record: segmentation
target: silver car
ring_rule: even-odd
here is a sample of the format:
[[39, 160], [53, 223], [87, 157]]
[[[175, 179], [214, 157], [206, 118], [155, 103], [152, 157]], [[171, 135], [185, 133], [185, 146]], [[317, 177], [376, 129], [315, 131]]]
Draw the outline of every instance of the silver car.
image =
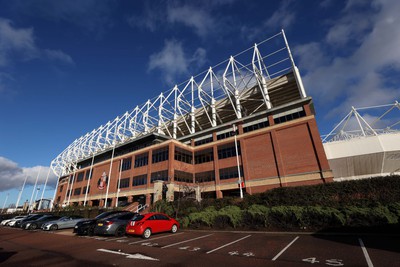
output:
[[68, 228], [72, 228], [79, 222], [87, 219], [80, 216], [66, 216], [59, 219], [60, 220], [51, 221], [44, 223], [41, 228], [43, 230], [49, 231], [50, 230], [54, 231], [55, 230]]

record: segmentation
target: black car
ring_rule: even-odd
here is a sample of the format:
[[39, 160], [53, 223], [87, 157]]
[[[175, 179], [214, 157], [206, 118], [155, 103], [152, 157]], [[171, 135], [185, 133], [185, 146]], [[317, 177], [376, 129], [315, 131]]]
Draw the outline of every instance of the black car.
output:
[[139, 215], [138, 213], [128, 212], [129, 213], [118, 214], [110, 216], [100, 220], [99, 219], [96, 226], [94, 229], [94, 234], [97, 235], [114, 235], [118, 237], [125, 235], [126, 227], [129, 222], [135, 217]]
[[44, 215], [38, 219], [30, 221], [23, 222], [21, 225], [21, 228], [25, 230], [31, 230], [40, 229], [43, 224], [50, 221], [57, 220], [62, 217], [58, 216], [52, 215]]
[[97, 224], [98, 221], [109, 217], [117, 214], [121, 214], [128, 213], [128, 211], [107, 211], [109, 212], [104, 212], [100, 214], [93, 219], [82, 221], [77, 223], [73, 229], [73, 233], [75, 233], [78, 235], [93, 235], [94, 233], [94, 229]]
[[30, 214], [32, 215], [27, 215], [29, 216], [25, 218], [17, 221], [16, 222], [14, 226], [15, 227], [20, 228], [23, 223], [29, 221], [33, 221], [38, 219], [46, 215], [47, 214]]

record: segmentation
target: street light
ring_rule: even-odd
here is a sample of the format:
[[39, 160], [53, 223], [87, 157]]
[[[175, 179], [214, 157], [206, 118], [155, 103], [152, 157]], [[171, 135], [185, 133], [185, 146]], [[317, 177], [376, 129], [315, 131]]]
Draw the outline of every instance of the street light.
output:
[[238, 149], [237, 142], [237, 138], [236, 134], [237, 126], [234, 124], [232, 125], [234, 134], [234, 138], [236, 153], [237, 164], [238, 172], [238, 176], [239, 176], [238, 180], [240, 192], [240, 198], [243, 199], [243, 194], [242, 183], [240, 167], [239, 160]]

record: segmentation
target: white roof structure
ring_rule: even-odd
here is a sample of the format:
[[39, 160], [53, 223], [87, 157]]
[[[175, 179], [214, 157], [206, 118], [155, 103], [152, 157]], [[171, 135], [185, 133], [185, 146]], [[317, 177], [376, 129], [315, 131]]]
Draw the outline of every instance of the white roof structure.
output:
[[[259, 113], [294, 100], [307, 97], [297, 68], [294, 62], [283, 29], [281, 32], [218, 64], [163, 93], [106, 123], [74, 141], [51, 162], [51, 168], [58, 177], [69, 174], [78, 168], [77, 162], [93, 157], [113, 148], [121, 146], [143, 136], [153, 133], [176, 139], [182, 138], [225, 123]], [[282, 90], [282, 84], [293, 84], [297, 85], [288, 89]]]
[[336, 180], [341, 180], [365, 178], [395, 174], [400, 173], [400, 105], [397, 100], [392, 104], [360, 108], [353, 108], [345, 117], [328, 135], [322, 137], [327, 158]]

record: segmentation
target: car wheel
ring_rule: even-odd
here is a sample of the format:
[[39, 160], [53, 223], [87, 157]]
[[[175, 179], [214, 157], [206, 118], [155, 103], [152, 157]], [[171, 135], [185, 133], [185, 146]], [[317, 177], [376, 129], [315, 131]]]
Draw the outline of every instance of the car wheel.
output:
[[125, 228], [120, 226], [120, 227], [117, 228], [115, 232], [115, 236], [118, 237], [122, 237], [125, 233]]
[[172, 234], [173, 233], [176, 233], [178, 230], [178, 228], [176, 224], [174, 224], [171, 229]]
[[50, 230], [54, 231], [58, 229], [58, 227], [55, 223], [55, 225], [51, 225]]
[[37, 225], [35, 224], [31, 224], [30, 227], [31, 230], [35, 230], [37, 227]]
[[93, 236], [94, 234], [94, 228], [96, 227], [92, 226], [94, 227], [89, 227], [87, 231], [88, 236]]
[[150, 228], [146, 228], [143, 233], [142, 236], [144, 239], [148, 239], [151, 235], [152, 233]]

